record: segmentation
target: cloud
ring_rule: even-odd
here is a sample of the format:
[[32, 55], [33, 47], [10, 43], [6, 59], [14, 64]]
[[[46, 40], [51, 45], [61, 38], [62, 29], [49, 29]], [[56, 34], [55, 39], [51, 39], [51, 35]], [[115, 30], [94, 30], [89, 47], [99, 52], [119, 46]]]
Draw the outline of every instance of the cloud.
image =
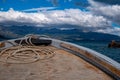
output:
[[116, 24], [120, 24], [120, 5], [109, 5], [98, 2], [92, 1], [94, 0], [89, 0], [89, 4], [90, 2], [91, 6], [87, 8], [96, 15], [104, 16], [106, 18], [112, 21], [118, 23]]
[[114, 28], [102, 29], [96, 30], [96, 32], [107, 33], [111, 34], [118, 35], [120, 36], [120, 28], [116, 27], [112, 27]]
[[[111, 5], [103, 3], [102, 2], [101, 4], [102, 0], [88, 0], [90, 4], [90, 6], [88, 8], [92, 14], [98, 16], [102, 16], [109, 21], [111, 21], [111, 24], [112, 22], [111, 26], [113, 27], [109, 27], [105, 29], [100, 29], [96, 30], [96, 32], [109, 33], [110, 34], [119, 35], [120, 37], [120, 27], [119, 29], [120, 23], [120, 5]], [[116, 27], [112, 25], [114, 23], [117, 23], [117, 26]]]
[[43, 7], [41, 8], [35, 8], [23, 10], [21, 11], [27, 12], [38, 11], [39, 12], [40, 11], [44, 11], [56, 9], [56, 7]]
[[58, 6], [58, 0], [51, 0], [51, 1], [54, 6]]
[[58, 28], [61, 30], [73, 30], [75, 28]]
[[30, 26], [45, 27], [52, 27], [51, 25], [73, 25], [72, 27], [66, 26], [59, 27], [57, 26], [56, 27], [61, 29], [78, 28], [83, 30], [84, 31], [88, 31], [99, 32], [113, 34], [120, 35], [120, 28], [116, 27], [113, 28], [112, 26], [112, 22], [107, 19], [103, 16], [99, 15], [94, 15], [93, 12], [86, 12], [82, 11], [79, 9], [72, 9], [58, 10], [44, 11], [38, 12], [34, 12], [28, 13], [24, 12], [16, 11], [11, 8], [10, 10], [5, 12], [6, 11], [0, 11], [0, 23], [1, 25], [5, 25], [9, 26], [14, 25], [21, 26], [26, 25]]
[[[102, 16], [96, 16], [92, 14], [89, 12], [84, 12], [79, 9], [72, 9], [58, 10], [46, 11], [44, 12], [28, 13], [17, 11], [16, 11], [11, 8], [9, 11], [5, 12], [0, 12], [0, 24], [5, 25], [19, 25], [17, 26], [25, 25], [32, 26], [47, 27], [50, 25], [55, 25], [53, 24], [59, 25], [63, 25], [65, 24], [78, 26], [78, 28], [85, 29], [93, 30], [100, 29], [105, 29], [109, 27], [110, 27], [111, 22], [106, 19]], [[48, 26], [46, 26], [47, 24]]]

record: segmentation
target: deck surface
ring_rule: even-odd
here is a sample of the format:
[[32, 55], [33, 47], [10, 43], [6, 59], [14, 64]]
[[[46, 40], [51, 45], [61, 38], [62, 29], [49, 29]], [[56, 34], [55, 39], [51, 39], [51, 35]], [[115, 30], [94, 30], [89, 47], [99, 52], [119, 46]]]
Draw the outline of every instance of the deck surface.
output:
[[113, 80], [113, 79], [103, 72], [97, 68], [88, 63], [82, 59], [70, 53], [60, 49], [54, 48], [56, 47], [49, 46], [49, 48], [54, 50], [55, 54], [54, 56], [48, 59], [40, 60], [32, 63], [22, 64], [12, 64], [8, 63], [0, 62], [0, 80]]

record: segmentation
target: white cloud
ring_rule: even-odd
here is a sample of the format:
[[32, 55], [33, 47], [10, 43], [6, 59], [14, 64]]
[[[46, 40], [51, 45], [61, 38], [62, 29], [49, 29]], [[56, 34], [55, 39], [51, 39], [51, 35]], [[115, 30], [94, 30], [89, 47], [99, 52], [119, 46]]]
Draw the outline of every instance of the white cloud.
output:
[[74, 25], [84, 28], [90, 28], [95, 29], [100, 28], [104, 29], [103, 28], [109, 27], [110, 23], [110, 22], [105, 19], [104, 17], [100, 16], [96, 16], [92, 14], [89, 12], [84, 12], [78, 9], [71, 9], [59, 10], [55, 10], [42, 12], [36, 13], [38, 12], [34, 13], [27, 13], [23, 12], [15, 11], [12, 9], [8, 10], [10, 11], [4, 12], [0, 12], [0, 23], [6, 25], [27, 25], [40, 26], [44, 27], [43, 26], [54, 24], [65, 24]]
[[[108, 20], [109, 20], [113, 23], [116, 23], [120, 25], [120, 5], [110, 5], [102, 3], [92, 0], [88, 0], [90, 4], [90, 6], [88, 8], [93, 15], [102, 16]], [[96, 29], [96, 32], [109, 33], [110, 34], [119, 35], [120, 37], [120, 28], [118, 27], [112, 26], [114, 27], [109, 27], [105, 29]]]
[[119, 25], [120, 23], [120, 5], [109, 5], [98, 2], [92, 0], [88, 0], [91, 5], [91, 6], [87, 8], [94, 13], [94, 14], [103, 16], [110, 20], [118, 23]]
[[37, 12], [41, 11], [44, 11], [56, 9], [58, 7], [44, 7], [40, 8], [35, 8], [23, 10], [22, 11], [28, 12], [35, 11], [39, 11]]
[[88, 0], [89, 4], [90, 2], [90, 7], [96, 7], [97, 8], [101, 6], [105, 6], [106, 4], [101, 3], [93, 0]]
[[58, 28], [61, 30], [73, 30], [75, 28]]
[[[18, 26], [22, 25], [35, 26], [44, 27], [48, 27], [48, 26], [56, 24], [57, 25], [62, 25], [66, 24], [70, 25], [74, 25], [81, 29], [83, 29], [83, 31], [90, 31], [106, 33], [118, 35], [120, 35], [120, 28], [118, 27], [113, 27], [111, 26], [111, 22], [107, 19], [102, 16], [97, 16], [93, 14], [90, 12], [84, 12], [79, 9], [70, 9], [60, 10], [56, 10], [40, 12], [28, 13], [24, 12], [16, 11], [11, 8], [10, 10], [6, 12], [0, 11], [0, 24], [7, 25], [18, 25]], [[67, 27], [65, 26], [66, 27], [62, 27], [59, 29], [65, 30], [74, 28], [73, 26], [72, 28], [68, 26]]]
[[118, 35], [120, 36], [120, 28], [116, 27], [112, 27], [114, 28], [101, 29], [95, 31], [98, 32], [111, 34]]

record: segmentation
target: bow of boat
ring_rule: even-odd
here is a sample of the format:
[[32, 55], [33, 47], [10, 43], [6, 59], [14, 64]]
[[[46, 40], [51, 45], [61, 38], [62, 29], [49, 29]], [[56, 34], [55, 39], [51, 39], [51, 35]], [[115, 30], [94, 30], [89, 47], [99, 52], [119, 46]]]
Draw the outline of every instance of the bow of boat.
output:
[[120, 64], [113, 60], [101, 54], [90, 49], [67, 42], [62, 41], [54, 39], [47, 37], [42, 36], [38, 38], [38, 36], [33, 36], [35, 37], [27, 37], [11, 40], [1, 42], [1, 46], [0, 51], [1, 49], [0, 58], [0, 80], [25, 80], [38, 80], [42, 79], [43, 80], [76, 80], [115, 80], [113, 79], [119, 80], [120, 78]]

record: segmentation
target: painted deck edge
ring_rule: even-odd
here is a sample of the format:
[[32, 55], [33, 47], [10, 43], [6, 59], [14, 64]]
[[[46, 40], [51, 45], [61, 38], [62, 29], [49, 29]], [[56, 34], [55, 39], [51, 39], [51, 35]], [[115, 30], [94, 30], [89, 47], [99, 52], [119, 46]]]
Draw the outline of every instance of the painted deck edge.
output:
[[50, 39], [52, 40], [52, 44], [53, 46], [67, 50], [80, 57], [87, 61], [93, 65], [97, 67], [112, 77], [116, 80], [120, 80], [120, 64], [112, 59], [106, 56], [91, 49], [81, 46], [68, 42], [58, 40], [54, 39]]

